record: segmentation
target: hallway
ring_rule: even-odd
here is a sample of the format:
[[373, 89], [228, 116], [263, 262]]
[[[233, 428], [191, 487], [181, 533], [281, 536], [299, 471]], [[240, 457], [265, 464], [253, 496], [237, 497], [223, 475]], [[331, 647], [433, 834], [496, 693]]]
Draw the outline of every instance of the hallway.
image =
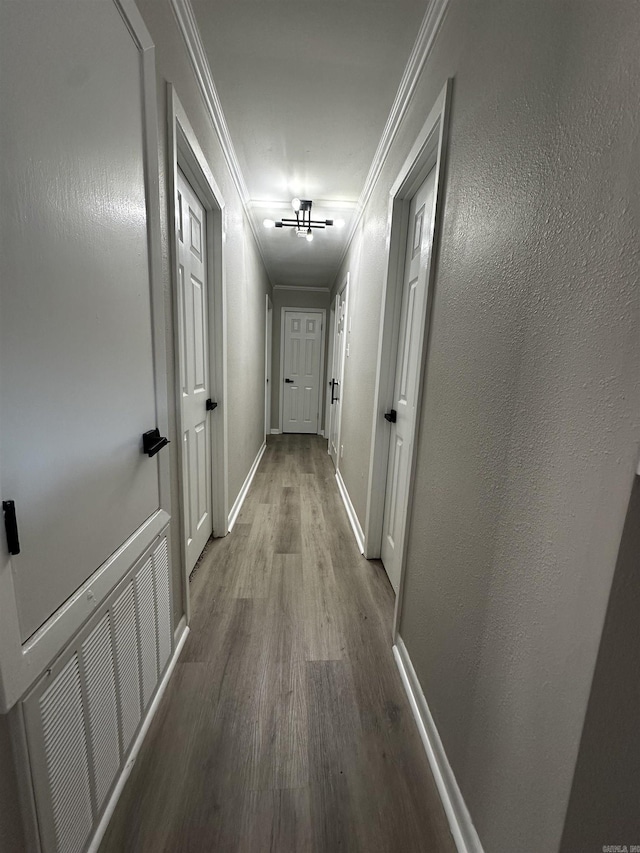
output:
[[193, 610], [190, 635], [100, 849], [106, 851], [276, 851], [280, 852], [387, 851], [447, 853], [455, 849], [390, 647], [393, 595], [381, 564], [367, 561], [359, 554], [339, 496], [325, 442], [319, 436], [272, 435], [237, 524], [229, 537], [211, 541], [192, 579]]

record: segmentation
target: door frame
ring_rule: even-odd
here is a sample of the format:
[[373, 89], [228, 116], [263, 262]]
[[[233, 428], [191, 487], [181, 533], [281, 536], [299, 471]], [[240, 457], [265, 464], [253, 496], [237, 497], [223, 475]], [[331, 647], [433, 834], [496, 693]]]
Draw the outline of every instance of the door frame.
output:
[[318, 396], [318, 414], [316, 434], [320, 434], [321, 430], [322, 400], [322, 392], [324, 385], [325, 355], [326, 313], [326, 308], [304, 308], [293, 306], [282, 306], [281, 311], [280, 338], [280, 379], [279, 402], [279, 432], [283, 434], [284, 380], [285, 323], [285, 312], [290, 311], [301, 313], [313, 313], [322, 315], [322, 321], [320, 351], [320, 366]]
[[[341, 285], [336, 291], [334, 297], [334, 304], [346, 290], [345, 303], [345, 320], [343, 344], [342, 365], [341, 375], [339, 378], [341, 396], [343, 388], [345, 371], [346, 351], [348, 336], [350, 332], [349, 294], [350, 278], [350, 272], [348, 271], [342, 281]], [[330, 402], [331, 396], [329, 390], [328, 395], [328, 453], [331, 454], [331, 413]], [[337, 438], [338, 448], [335, 470], [338, 471], [340, 467], [340, 442], [342, 422], [342, 411], [340, 408], [340, 421]], [[333, 310], [334, 317], [333, 328], [333, 336], [335, 336], [337, 328], [337, 319]], [[340, 404], [342, 407], [342, 395], [340, 398]], [[334, 366], [332, 363], [332, 375], [334, 371]], [[329, 343], [331, 347], [332, 342], [330, 338]], [[332, 348], [332, 361], [334, 354]]]
[[[224, 255], [225, 235], [225, 202], [173, 85], [169, 82], [167, 89], [169, 180], [168, 200], [170, 233], [174, 352], [174, 375], [178, 375], [180, 360], [178, 310], [178, 252], [176, 232], [177, 198], [177, 175], [179, 167], [205, 208], [207, 244], [207, 277], [210, 393], [218, 404], [210, 423], [211, 451], [212, 518], [214, 537], [226, 536], [228, 532], [227, 386], [226, 343], [226, 296]], [[179, 485], [176, 497], [179, 507], [178, 516], [185, 616], [188, 624], [190, 616], [189, 581], [187, 566], [182, 454], [176, 451]], [[176, 436], [182, 436], [181, 390], [179, 382], [174, 378], [175, 400]]]
[[[365, 555], [368, 559], [379, 558], [381, 553], [387, 473], [390, 448], [390, 427], [384, 416], [394, 392], [409, 213], [411, 200], [431, 170], [436, 169], [431, 236], [431, 249], [427, 272], [427, 288], [426, 309], [422, 321], [420, 350], [421, 355], [407, 496], [407, 507], [411, 507], [414, 492], [416, 457], [420, 426], [419, 414], [422, 401], [436, 263], [437, 239], [441, 227], [445, 165], [452, 84], [450, 77], [446, 82], [389, 192], [388, 218], [390, 238], [387, 270], [384, 285], [379, 337], [365, 528]], [[394, 613], [393, 642], [397, 640], [403, 598], [407, 543], [410, 526], [410, 513], [408, 509], [404, 532], [400, 544], [400, 578]]]
[[264, 429], [265, 435], [265, 439], [271, 432], [272, 372], [272, 343], [273, 321], [273, 303], [270, 295], [266, 293], [265, 302], [265, 424]]
[[327, 439], [327, 452], [330, 453], [330, 407], [331, 391], [329, 375], [333, 373], [333, 367], [334, 359], [333, 346], [335, 318], [335, 312], [334, 305], [336, 296], [331, 300], [328, 309], [328, 325], [327, 332], [328, 336], [327, 347], [327, 359], [325, 381], [325, 391], [324, 395], [325, 399], [324, 405], [325, 415], [323, 426], [323, 437]]

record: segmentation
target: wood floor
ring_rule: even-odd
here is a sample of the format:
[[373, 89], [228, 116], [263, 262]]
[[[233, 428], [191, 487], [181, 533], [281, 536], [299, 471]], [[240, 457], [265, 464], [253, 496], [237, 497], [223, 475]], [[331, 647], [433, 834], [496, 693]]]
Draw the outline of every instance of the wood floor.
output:
[[211, 542], [192, 580], [192, 630], [100, 849], [101, 853], [131, 851], [228, 851], [290, 853], [369, 853], [456, 852], [393, 657], [390, 642], [394, 595], [380, 562], [368, 562], [360, 555], [339, 496], [325, 442], [317, 436], [272, 436], [237, 524], [229, 537]]

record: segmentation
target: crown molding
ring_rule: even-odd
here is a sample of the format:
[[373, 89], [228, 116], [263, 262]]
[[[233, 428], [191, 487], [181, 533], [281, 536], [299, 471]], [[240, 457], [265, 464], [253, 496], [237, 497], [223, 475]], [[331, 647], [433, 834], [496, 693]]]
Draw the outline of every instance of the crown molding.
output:
[[274, 291], [292, 291], [315, 292], [330, 293], [330, 288], [326, 287], [304, 286], [276, 285], [273, 288]]
[[357, 212], [350, 227], [344, 251], [336, 271], [337, 276], [343, 263], [377, 181], [388, 156], [391, 147], [409, 107], [423, 69], [432, 49], [449, 5], [449, 0], [431, 0], [423, 19], [415, 42], [407, 63], [379, 143], [373, 158], [357, 207]]
[[222, 148], [223, 153], [242, 201], [245, 206], [249, 200], [249, 193], [237, 157], [211, 71], [190, 0], [171, 0], [171, 6], [182, 34], [193, 69]]
[[[361, 194], [356, 204], [348, 203], [355, 212], [336, 271], [336, 276], [343, 263], [367, 205], [416, 88], [421, 73], [431, 51], [449, 4], [449, 0], [431, 0], [422, 22], [372, 162]], [[233, 144], [216, 88], [190, 0], [170, 0], [171, 7], [184, 40], [196, 79], [220, 142], [225, 159], [242, 202], [268, 277], [272, 286], [259, 233], [251, 211], [257, 208], [256, 200], [251, 200]]]
[[223, 155], [242, 203], [269, 281], [273, 285], [266, 262], [258, 230], [251, 212], [249, 193], [237, 156], [212, 74], [193, 9], [189, 0], [170, 0], [170, 4], [181, 34], [183, 38], [196, 80], [220, 143]]
[[[316, 199], [312, 199], [314, 208], [339, 210], [348, 212], [357, 209], [358, 201], [351, 201], [340, 199]], [[247, 203], [248, 208], [252, 210], [279, 209], [284, 209], [291, 210], [291, 200], [250, 199]]]

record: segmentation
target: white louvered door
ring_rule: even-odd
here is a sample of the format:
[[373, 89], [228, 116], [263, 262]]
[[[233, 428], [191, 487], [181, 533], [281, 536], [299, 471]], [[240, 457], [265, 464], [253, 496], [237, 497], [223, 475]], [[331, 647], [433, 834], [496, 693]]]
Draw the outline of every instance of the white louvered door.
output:
[[411, 202], [407, 243], [393, 408], [397, 420], [391, 424], [389, 457], [386, 487], [381, 558], [395, 592], [398, 592], [401, 569], [401, 554], [407, 514], [411, 451], [414, 438], [415, 408], [418, 395], [418, 384], [427, 299], [427, 272], [431, 242], [435, 177], [435, 168], [427, 177]]
[[24, 702], [26, 728], [43, 853], [81, 853], [96, 828], [114, 784], [125, 762], [137, 731], [151, 703], [160, 679], [171, 657], [172, 637], [168, 539], [164, 536], [141, 559], [131, 573], [48, 674], [44, 676]]

